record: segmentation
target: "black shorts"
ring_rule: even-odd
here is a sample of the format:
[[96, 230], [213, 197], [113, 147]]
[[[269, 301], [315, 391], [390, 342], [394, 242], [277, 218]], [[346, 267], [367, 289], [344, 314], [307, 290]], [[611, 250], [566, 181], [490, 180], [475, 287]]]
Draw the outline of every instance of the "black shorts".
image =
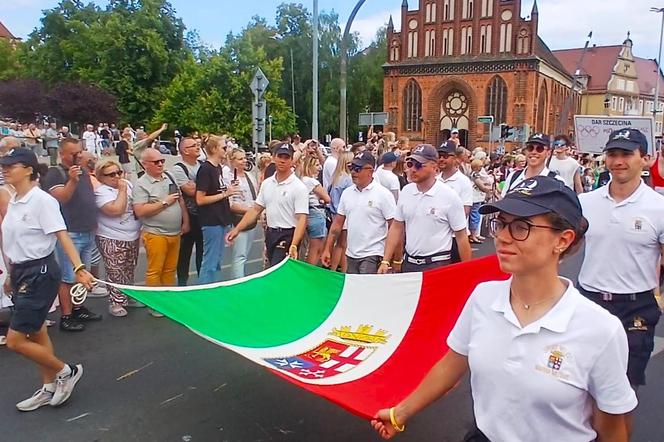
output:
[[293, 240], [295, 228], [267, 228], [265, 240], [269, 268], [279, 263], [288, 255], [290, 246]]
[[627, 375], [632, 385], [645, 385], [646, 381], [645, 371], [652, 352], [654, 348], [655, 329], [661, 315], [660, 309], [652, 292], [637, 294], [633, 301], [628, 297], [616, 297], [610, 301], [603, 301], [601, 294], [580, 289], [582, 293], [620, 319], [625, 329], [628, 338], [629, 348], [629, 354]]
[[42, 259], [14, 265], [10, 274], [13, 293], [12, 299], [14, 306], [9, 328], [15, 331], [23, 333], [33, 333], [41, 330], [50, 309], [58, 293], [61, 277], [61, 272], [53, 253], [47, 257]]

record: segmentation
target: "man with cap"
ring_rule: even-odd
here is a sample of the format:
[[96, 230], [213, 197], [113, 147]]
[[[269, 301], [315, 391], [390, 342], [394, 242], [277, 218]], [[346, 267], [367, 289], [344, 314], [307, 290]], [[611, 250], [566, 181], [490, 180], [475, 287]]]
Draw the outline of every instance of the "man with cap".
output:
[[381, 159], [381, 166], [379, 166], [375, 172], [375, 177], [380, 184], [392, 193], [395, 201], [398, 201], [398, 199], [401, 187], [398, 177], [393, 171], [397, 163], [398, 156], [392, 152], [386, 152]]
[[461, 141], [459, 138], [459, 131], [457, 128], [453, 128], [450, 133], [450, 137], [448, 141], [449, 141], [455, 144], [455, 147], [458, 147], [460, 145]]
[[275, 147], [274, 153], [276, 170], [275, 174], [263, 181], [252, 209], [248, 210], [238, 224], [226, 237], [226, 241], [231, 244], [239, 233], [254, 226], [262, 212], [266, 210], [267, 229], [265, 238], [268, 262], [271, 267], [280, 262], [287, 256], [298, 259], [298, 248], [306, 230], [309, 207], [309, 196], [306, 186], [296, 176], [292, 169], [294, 150], [290, 144], [283, 143]]
[[353, 159], [349, 167], [354, 185], [346, 189], [342, 194], [336, 215], [330, 229], [321, 260], [325, 266], [329, 266], [332, 246], [339, 237], [345, 224], [347, 224], [347, 246], [346, 250], [347, 262], [347, 274], [376, 274], [381, 261], [388, 229], [392, 222], [396, 208], [396, 204], [393, 196], [386, 188], [379, 184], [374, 176], [375, 158], [368, 152], [362, 152]]
[[438, 149], [438, 168], [440, 173], [437, 177], [438, 180], [452, 188], [457, 193], [463, 204], [466, 216], [468, 216], [473, 203], [473, 196], [472, 183], [468, 177], [459, 170], [459, 163], [456, 152], [457, 148], [453, 142], [449, 140], [442, 143]]
[[428, 144], [421, 144], [416, 147], [407, 161], [411, 183], [402, 190], [394, 219], [389, 230], [383, 257], [378, 273], [387, 273], [392, 264], [397, 270], [402, 262], [401, 256], [398, 252], [404, 245], [405, 253], [402, 270], [406, 272], [418, 272], [451, 264], [451, 252], [454, 240], [456, 240], [461, 261], [471, 260], [471, 250], [467, 232], [467, 221], [461, 200], [453, 190], [436, 179], [438, 156], [437, 149]]
[[506, 178], [504, 187], [502, 193], [503, 198], [511, 190], [515, 188], [518, 184], [526, 179], [536, 176], [546, 176], [555, 177], [562, 180], [556, 173], [549, 170], [546, 165], [546, 161], [550, 154], [550, 139], [548, 135], [540, 133], [535, 133], [528, 139], [524, 151], [527, 161], [525, 169], [512, 171]]
[[615, 315], [622, 321], [629, 339], [629, 361], [627, 374], [633, 387], [645, 384], [645, 370], [654, 345], [654, 330], [661, 314], [654, 296], [654, 289], [659, 286], [659, 261], [664, 249], [664, 198], [642, 181], [640, 172], [647, 166], [649, 159], [647, 138], [637, 129], [626, 128], [612, 132], [604, 150], [606, 166], [612, 177], [607, 186], [579, 195], [585, 217], [589, 220], [584, 260], [578, 277], [580, 292]]

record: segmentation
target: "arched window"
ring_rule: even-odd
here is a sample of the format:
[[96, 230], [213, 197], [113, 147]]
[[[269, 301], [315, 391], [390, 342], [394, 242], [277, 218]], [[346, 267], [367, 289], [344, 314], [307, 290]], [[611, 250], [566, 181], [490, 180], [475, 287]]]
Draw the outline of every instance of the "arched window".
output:
[[412, 78], [407, 84], [404, 93], [404, 127], [407, 132], [417, 132], [421, 131], [421, 121], [420, 119], [422, 114], [421, 89], [417, 82]]
[[486, 92], [486, 115], [491, 115], [494, 117], [494, 121], [496, 125], [503, 123], [511, 124], [507, 120], [508, 90], [506, 84], [500, 76], [495, 76], [490, 82]]
[[539, 94], [538, 101], [537, 118], [536, 127], [536, 131], [544, 133], [547, 131], [545, 126], [546, 122], [547, 106], [548, 100], [546, 84], [547, 83], [543, 82], [542, 83]]

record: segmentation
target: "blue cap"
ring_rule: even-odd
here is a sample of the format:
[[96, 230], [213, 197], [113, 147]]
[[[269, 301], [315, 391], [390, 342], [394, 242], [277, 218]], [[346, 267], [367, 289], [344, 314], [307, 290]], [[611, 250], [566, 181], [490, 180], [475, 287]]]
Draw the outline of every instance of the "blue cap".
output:
[[358, 166], [363, 167], [367, 165], [372, 165], [370, 166], [375, 167], [376, 163], [375, 157], [370, 153], [365, 151], [357, 154], [353, 159], [351, 163]]
[[294, 153], [294, 149], [291, 144], [285, 143], [284, 143], [277, 146], [276, 147], [274, 151], [274, 156], [282, 155], [284, 154], [293, 157]]
[[537, 176], [523, 181], [506, 194], [505, 198], [499, 201], [481, 206], [479, 210], [480, 214], [489, 214], [497, 212], [503, 212], [520, 217], [528, 217], [555, 212], [573, 226], [578, 226], [583, 218], [582, 208], [576, 193], [566, 186], [564, 182], [550, 176]]
[[397, 155], [393, 152], [387, 152], [382, 156], [381, 160], [381, 164], [389, 164], [397, 161]]
[[625, 128], [611, 132], [609, 139], [604, 150], [605, 151], [612, 149], [619, 149], [629, 151], [634, 151], [639, 148], [644, 155], [648, 153], [648, 141], [645, 135], [639, 129]]
[[35, 154], [30, 149], [24, 148], [16, 148], [10, 150], [6, 155], [0, 158], [0, 165], [7, 165], [7, 166], [20, 163], [33, 168], [35, 172], [39, 166], [38, 160]]
[[527, 144], [540, 144], [545, 146], [548, 147], [550, 146], [550, 138], [548, 135], [540, 133], [535, 133], [528, 139]]
[[453, 141], [448, 140], [444, 142], [439, 146], [437, 150], [438, 154], [443, 154], [455, 155], [457, 146]]
[[438, 154], [436, 148], [429, 144], [421, 144], [416, 146], [409, 157], [415, 160], [420, 163], [425, 163], [428, 161], [438, 161]]

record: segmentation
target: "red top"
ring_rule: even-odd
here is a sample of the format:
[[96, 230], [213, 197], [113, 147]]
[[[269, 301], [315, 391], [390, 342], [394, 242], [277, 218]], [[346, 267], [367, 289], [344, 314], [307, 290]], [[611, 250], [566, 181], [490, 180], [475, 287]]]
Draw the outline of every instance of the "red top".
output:
[[653, 187], [664, 187], [664, 178], [659, 172], [659, 153], [657, 159], [653, 164], [650, 169], [651, 181]]

